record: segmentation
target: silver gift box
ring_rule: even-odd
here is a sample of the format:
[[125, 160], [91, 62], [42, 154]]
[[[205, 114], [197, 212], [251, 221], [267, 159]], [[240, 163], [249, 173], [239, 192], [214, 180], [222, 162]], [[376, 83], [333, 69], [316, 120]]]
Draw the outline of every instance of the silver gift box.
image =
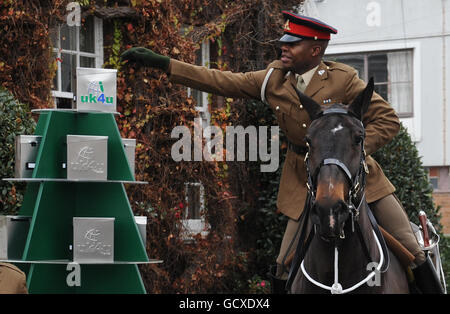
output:
[[81, 263], [110, 263], [114, 262], [114, 224], [115, 218], [105, 217], [73, 217], [73, 261]]
[[147, 217], [145, 216], [135, 216], [135, 221], [138, 227], [139, 232], [141, 237], [143, 241], [144, 247], [146, 247], [146, 235]]
[[0, 218], [0, 259], [5, 260], [21, 260], [26, 242], [30, 225], [31, 216], [5, 216], [1, 215]]
[[134, 175], [135, 172], [135, 153], [136, 143], [136, 139], [128, 139], [122, 138], [122, 140], [125, 151], [131, 170]]
[[108, 137], [106, 136], [67, 135], [67, 179], [88, 180], [107, 180], [107, 147]]
[[32, 174], [36, 164], [36, 159], [41, 141], [42, 137], [34, 135], [17, 135], [15, 139], [15, 178], [28, 178], [32, 177]]

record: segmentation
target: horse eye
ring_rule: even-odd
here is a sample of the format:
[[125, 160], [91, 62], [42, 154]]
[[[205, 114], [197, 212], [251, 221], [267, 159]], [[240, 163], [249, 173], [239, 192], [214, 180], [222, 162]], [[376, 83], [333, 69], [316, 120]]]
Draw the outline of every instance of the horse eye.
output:
[[355, 144], [359, 145], [362, 141], [363, 140], [363, 136], [359, 135], [355, 137]]

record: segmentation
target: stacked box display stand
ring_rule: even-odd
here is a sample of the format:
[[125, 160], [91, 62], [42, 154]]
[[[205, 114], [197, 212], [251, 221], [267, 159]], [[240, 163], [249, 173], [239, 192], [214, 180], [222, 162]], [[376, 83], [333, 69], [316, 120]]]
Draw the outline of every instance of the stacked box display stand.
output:
[[[30, 293], [146, 293], [137, 264], [162, 261], [149, 260], [124, 188], [125, 183], [135, 184], [144, 182], [136, 182], [130, 168], [113, 113], [84, 113], [75, 111], [53, 110], [39, 111], [40, 116], [35, 134], [42, 136], [32, 177], [20, 181], [27, 181], [27, 189], [19, 215], [32, 217], [22, 259], [15, 263], [26, 271], [28, 289]], [[73, 242], [73, 217], [114, 217], [114, 263], [80, 263], [80, 285], [68, 285], [67, 278], [70, 273], [67, 266], [73, 259], [73, 252], [69, 249]], [[68, 180], [66, 167], [61, 166], [66, 162], [66, 138], [67, 134], [76, 135], [93, 135], [108, 136], [107, 180], [86, 181], [80, 180]]]

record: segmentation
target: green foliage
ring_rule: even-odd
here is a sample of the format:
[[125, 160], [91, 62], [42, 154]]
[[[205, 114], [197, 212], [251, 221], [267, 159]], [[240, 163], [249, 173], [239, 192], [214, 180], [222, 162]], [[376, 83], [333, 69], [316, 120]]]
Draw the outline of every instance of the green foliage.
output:
[[387, 177], [396, 188], [396, 194], [401, 201], [411, 221], [418, 224], [418, 214], [420, 210], [424, 210], [432, 223], [440, 228], [438, 208], [434, 205], [432, 195], [433, 191], [428, 179], [427, 173], [423, 165], [417, 149], [406, 129], [402, 126], [396, 137], [388, 144], [371, 156], [379, 163]]
[[[15, 136], [21, 134], [34, 134], [35, 122], [31, 117], [27, 106], [18, 102], [8, 91], [0, 87], [0, 174], [0, 178], [14, 177], [15, 147]], [[0, 213], [7, 214], [15, 213], [20, 208], [24, 192], [24, 184], [14, 184], [4, 181], [0, 181]]]
[[[426, 170], [423, 166], [417, 149], [406, 129], [402, 126], [396, 137], [387, 145], [382, 148], [372, 155], [379, 163], [388, 179], [393, 183], [396, 188], [396, 194], [401, 201], [411, 221], [419, 225], [418, 216], [419, 211], [422, 209], [438, 231], [442, 230], [440, 219], [439, 208], [434, 204], [432, 196], [433, 189], [429, 182]], [[443, 266], [446, 277], [446, 282], [450, 283], [450, 275], [448, 271], [450, 268], [450, 240], [441, 234], [441, 238], [440, 247]]]
[[248, 289], [250, 294], [267, 294], [271, 293], [271, 285], [269, 281], [263, 279], [258, 275], [254, 275], [252, 278], [247, 281], [248, 283]]
[[264, 270], [264, 275], [267, 273], [269, 265], [275, 264], [275, 261], [278, 255], [282, 240], [287, 221], [287, 217], [281, 214], [276, 211], [276, 204], [279, 180], [270, 180], [267, 184], [267, 190], [268, 194], [259, 198], [260, 203], [261, 205], [257, 222], [261, 237], [256, 242], [256, 252], [258, 269]]
[[120, 70], [121, 66], [120, 58], [122, 41], [121, 23], [117, 20], [114, 20], [113, 23], [114, 27], [113, 36], [113, 40], [111, 50], [111, 54], [109, 58], [109, 65], [113, 67], [112, 68]]
[[[247, 217], [244, 221], [241, 221], [241, 230], [246, 230], [252, 234], [241, 236], [247, 239], [252, 239], [253, 260], [250, 268], [255, 272], [263, 277], [265, 277], [270, 265], [274, 264], [278, 254], [287, 221], [287, 217], [278, 212], [276, 204], [280, 178], [283, 164], [281, 164], [276, 172], [260, 172], [260, 163], [249, 163], [247, 176], [253, 184], [253, 190], [246, 191], [250, 195], [254, 195], [254, 202], [248, 204], [242, 216]], [[276, 119], [271, 109], [266, 105], [258, 101], [248, 101], [246, 104], [246, 118], [245, 123], [256, 126], [263, 125], [271, 126], [276, 124]], [[286, 142], [284, 134], [280, 132], [280, 143]], [[283, 148], [280, 153], [280, 160], [284, 159], [285, 151]]]
[[446, 284], [447, 286], [447, 291], [449, 290], [450, 286], [450, 271], [449, 273], [450, 265], [450, 238], [448, 237], [443, 237], [441, 234], [441, 240], [439, 246], [441, 257], [441, 259], [444, 271]]

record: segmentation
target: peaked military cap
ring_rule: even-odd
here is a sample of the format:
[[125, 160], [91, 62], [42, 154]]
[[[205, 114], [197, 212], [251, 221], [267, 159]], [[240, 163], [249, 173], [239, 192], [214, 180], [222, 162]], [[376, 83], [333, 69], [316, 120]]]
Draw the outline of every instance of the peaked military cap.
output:
[[316, 39], [330, 40], [330, 33], [337, 34], [337, 30], [319, 20], [313, 18], [292, 13], [287, 11], [283, 11], [282, 13], [286, 21], [284, 25], [284, 35], [278, 40], [281, 42], [296, 42], [306, 38], [318, 40]]

